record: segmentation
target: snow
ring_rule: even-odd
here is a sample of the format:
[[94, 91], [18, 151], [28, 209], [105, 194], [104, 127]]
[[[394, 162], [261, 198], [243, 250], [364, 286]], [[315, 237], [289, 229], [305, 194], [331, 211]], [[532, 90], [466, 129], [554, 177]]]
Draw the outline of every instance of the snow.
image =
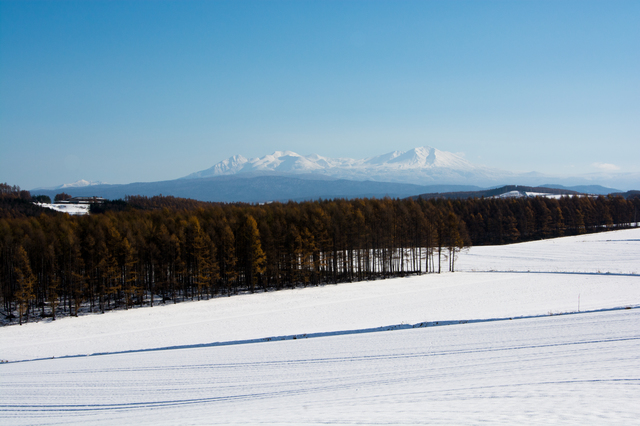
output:
[[513, 190], [502, 194], [491, 197], [492, 198], [511, 198], [534, 197], [543, 197], [553, 199], [560, 199], [568, 195], [564, 194], [555, 194], [540, 192], [533, 192]]
[[492, 197], [493, 198], [519, 198], [523, 197], [523, 195], [520, 191], [514, 190]]
[[559, 199], [567, 195], [563, 194], [553, 194], [538, 192], [525, 192], [525, 194], [529, 197], [535, 197], [539, 196], [549, 198], [555, 199]]
[[89, 210], [90, 206], [89, 204], [63, 204], [35, 203], [42, 207], [48, 208], [60, 212], [67, 213], [71, 215], [84, 215], [89, 214]]
[[0, 359], [14, 361], [0, 365], [0, 423], [22, 424], [141, 423], [152, 424], [409, 424], [634, 423], [640, 416], [640, 309], [640, 228], [497, 247], [475, 247], [460, 255], [457, 264], [460, 272], [271, 292], [86, 316], [0, 328]]
[[99, 181], [88, 181], [83, 179], [72, 183], [66, 184], [64, 184], [58, 187], [59, 189], [72, 188], [77, 188], [89, 186], [103, 185], [106, 183]]
[[592, 277], [614, 274], [631, 275], [640, 275], [640, 228], [606, 232], [499, 246], [484, 246], [474, 247], [459, 256], [456, 266], [457, 271], [509, 271], [522, 273], [531, 272], [549, 272], [563, 274], [568, 277], [570, 273], [587, 274]]

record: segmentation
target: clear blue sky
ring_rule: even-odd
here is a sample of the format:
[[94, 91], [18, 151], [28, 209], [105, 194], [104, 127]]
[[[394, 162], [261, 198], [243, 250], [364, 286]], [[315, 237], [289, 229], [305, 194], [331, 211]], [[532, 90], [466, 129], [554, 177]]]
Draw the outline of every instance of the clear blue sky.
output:
[[83, 179], [119, 183], [174, 179], [206, 168], [236, 153], [250, 158], [281, 150], [360, 158], [425, 145], [463, 154], [471, 162], [511, 170], [571, 174], [598, 172], [595, 162], [613, 165], [621, 172], [640, 172], [640, 1], [383, 1], [191, 1], [187, 2], [47, 1], [0, 1], [0, 181], [27, 188], [57, 185]]

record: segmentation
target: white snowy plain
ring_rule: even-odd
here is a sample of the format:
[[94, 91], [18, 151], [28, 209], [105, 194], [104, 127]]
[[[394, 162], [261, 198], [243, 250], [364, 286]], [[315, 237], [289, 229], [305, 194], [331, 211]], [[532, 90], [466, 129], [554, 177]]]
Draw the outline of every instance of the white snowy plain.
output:
[[11, 361], [0, 365], [0, 424], [356, 424], [631, 424], [640, 419], [640, 228], [505, 246], [472, 248], [459, 256], [456, 273], [437, 274], [264, 293], [146, 308], [0, 328], [0, 359]]

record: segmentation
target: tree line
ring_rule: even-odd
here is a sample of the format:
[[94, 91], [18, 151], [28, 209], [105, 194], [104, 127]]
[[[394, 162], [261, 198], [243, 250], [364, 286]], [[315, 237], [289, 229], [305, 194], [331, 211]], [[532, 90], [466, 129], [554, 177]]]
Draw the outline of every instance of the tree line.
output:
[[451, 201], [452, 210], [466, 223], [470, 239], [474, 245], [503, 244], [596, 232], [609, 229], [629, 227], [638, 220], [638, 212], [640, 208], [640, 196], [627, 198], [612, 195], [595, 197], [585, 196], [564, 196], [558, 199], [542, 197], [522, 198], [479, 198]]
[[455, 270], [456, 252], [472, 244], [496, 244], [592, 232], [630, 224], [639, 202], [618, 197], [590, 197], [513, 199], [429, 200], [367, 199], [277, 203], [261, 205], [209, 203], [160, 196], [156, 197], [132, 197], [94, 206], [91, 216], [46, 215], [0, 218], [0, 284], [3, 312], [6, 318], [20, 323], [36, 316], [77, 315], [82, 309], [95, 312], [186, 300], [198, 300], [247, 292], [265, 291], [328, 283], [348, 282], [397, 276]]

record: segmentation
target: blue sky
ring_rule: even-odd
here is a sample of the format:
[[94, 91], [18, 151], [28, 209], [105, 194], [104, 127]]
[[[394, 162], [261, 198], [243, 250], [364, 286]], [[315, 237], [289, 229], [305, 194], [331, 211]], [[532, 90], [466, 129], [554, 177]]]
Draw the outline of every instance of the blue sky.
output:
[[281, 150], [359, 158], [426, 145], [462, 154], [473, 163], [511, 170], [563, 174], [599, 172], [598, 164], [624, 173], [640, 171], [640, 2], [538, 1], [292, 1], [123, 2], [111, 1], [0, 1], [0, 180], [29, 189], [86, 179], [115, 183], [174, 179], [206, 168], [236, 153], [252, 158]]

